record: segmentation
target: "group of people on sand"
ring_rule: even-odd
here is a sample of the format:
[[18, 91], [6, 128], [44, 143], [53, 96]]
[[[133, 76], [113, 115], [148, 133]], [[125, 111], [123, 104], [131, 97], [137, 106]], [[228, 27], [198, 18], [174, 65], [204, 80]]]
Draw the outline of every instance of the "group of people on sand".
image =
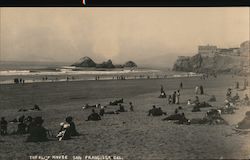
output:
[[[15, 120], [9, 121], [12, 123], [18, 123], [17, 128], [17, 130], [9, 134], [12, 135], [23, 135], [28, 134], [26, 141], [27, 142], [40, 142], [47, 141], [49, 140], [48, 136], [53, 137], [53, 136], [52, 132], [44, 127], [43, 128], [43, 123], [44, 121], [41, 116], [34, 117], [34, 118], [30, 116], [25, 117], [24, 115], [20, 117], [19, 117], [17, 121]], [[73, 117], [69, 116], [67, 116], [65, 122], [64, 122], [60, 124], [60, 128], [57, 135], [53, 138], [58, 138], [59, 141], [69, 139], [74, 136], [78, 136], [81, 135], [77, 132], [75, 124], [73, 121]], [[0, 123], [2, 125], [0, 126], [1, 130], [1, 135], [7, 135], [8, 133], [7, 131], [8, 123], [3, 116]]]
[[198, 86], [198, 84], [195, 88], [195, 94], [198, 95], [198, 94], [203, 95], [204, 93], [204, 89], [202, 85]]
[[14, 80], [13, 80], [15, 84], [24, 84], [25, 82], [25, 80], [21, 78], [14, 78]]
[[152, 116], [150, 115], [154, 116], [158, 116], [165, 115], [168, 113], [162, 111], [161, 107], [156, 108], [156, 106], [154, 105], [151, 107], [153, 108], [148, 111], [148, 116]]
[[[191, 106], [193, 107], [192, 112], [200, 112], [202, 107], [203, 108], [209, 108], [205, 114], [203, 118], [196, 118], [190, 119], [186, 118], [185, 113], [180, 111], [183, 109], [180, 105], [177, 109], [176, 108], [173, 114], [169, 115], [163, 119], [161, 120], [174, 121], [178, 124], [228, 124], [222, 117], [221, 115], [227, 113], [234, 113], [234, 110], [237, 109], [235, 106], [238, 102], [240, 102], [244, 101], [245, 103], [249, 103], [249, 98], [247, 94], [245, 94], [245, 96], [242, 100], [237, 92], [233, 97], [232, 94], [232, 89], [228, 88], [226, 95], [226, 100], [227, 100], [224, 107], [214, 107], [210, 104], [205, 101], [202, 102], [201, 103], [197, 94], [203, 95], [204, 93], [204, 89], [202, 85], [195, 87], [195, 95], [196, 95], [194, 100], [188, 99], [187, 104], [187, 106]], [[167, 113], [163, 111], [162, 111], [161, 107], [156, 108], [154, 104], [153, 108], [148, 111], [148, 115], [157, 116], [163, 115], [167, 115]], [[178, 89], [177, 93], [176, 91], [171, 95], [169, 97], [169, 104], [179, 104], [180, 100], [179, 102], [180, 91]], [[211, 102], [215, 102], [216, 100], [216, 95], [211, 95], [209, 101]], [[249, 112], [249, 117], [246, 117], [244, 121], [249, 120], [249, 130], [250, 128], [250, 110]], [[162, 86], [161, 87], [161, 93], [165, 93]]]
[[168, 104], [180, 104], [180, 90], [176, 90], [178, 91], [174, 91], [173, 94], [168, 96]]
[[181, 109], [182, 111], [182, 107], [180, 105], [179, 107], [175, 109], [174, 114], [172, 114], [168, 116], [161, 120], [166, 121], [175, 121], [175, 123], [180, 124], [188, 124], [186, 125], [190, 124], [190, 120], [186, 118], [184, 112], [180, 112]]
[[[172, 95], [170, 94], [168, 97], [168, 104], [180, 104], [180, 90], [181, 89], [183, 89], [183, 83], [181, 82], [180, 84], [180, 89], [174, 91]], [[167, 98], [167, 96], [162, 85], [161, 86], [160, 90], [160, 94], [159, 98]]]
[[[24, 134], [29, 133], [30, 129], [33, 124], [33, 120], [35, 120], [30, 116], [25, 117], [23, 114], [22, 116], [20, 116], [14, 119], [9, 121], [11, 123], [18, 123], [17, 128], [17, 130], [9, 134]], [[5, 119], [5, 117], [2, 117], [1, 120], [0, 124], [1, 132], [0, 130], [1, 135], [7, 135], [8, 122]], [[26, 109], [22, 108], [17, 111], [20, 112], [27, 112], [25, 111], [35, 110], [39, 111], [41, 110], [39, 106], [36, 104], [30, 109]]]
[[[88, 117], [86, 121], [98, 121], [102, 119], [100, 118], [106, 114], [118, 114], [122, 112], [127, 112], [127, 111], [122, 103], [124, 103], [124, 101], [122, 97], [121, 99], [119, 99], [109, 102], [109, 104], [107, 105], [114, 106], [118, 106], [120, 107], [116, 110], [112, 111], [106, 111], [107, 106], [102, 106], [101, 104], [93, 105], [86, 104], [83, 108], [82, 106], [83, 109], [92, 108], [92, 112], [91, 113]], [[131, 101], [130, 103], [129, 101], [129, 109], [132, 113], [134, 110], [134, 106]], [[99, 109], [99, 113], [97, 113], [95, 109]]]
[[29, 109], [21, 108], [17, 111], [19, 112], [23, 112], [30, 111], [34, 110], [32, 111], [41, 111], [40, 107], [36, 104], [31, 108]]
[[[243, 86], [242, 90], [245, 90], [247, 88], [248, 84], [248, 80], [246, 79], [244, 79], [243, 82]], [[235, 89], [240, 89], [240, 86], [239, 81], [237, 81], [235, 82], [236, 86], [235, 84]]]

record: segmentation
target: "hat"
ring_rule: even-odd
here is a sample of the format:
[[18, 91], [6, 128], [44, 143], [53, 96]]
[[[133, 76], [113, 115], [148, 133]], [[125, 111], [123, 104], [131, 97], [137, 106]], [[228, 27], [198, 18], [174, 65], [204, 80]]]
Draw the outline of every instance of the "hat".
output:
[[73, 119], [73, 117], [69, 116], [67, 117], [66, 118], [66, 122], [68, 122], [68, 123], [72, 121]]

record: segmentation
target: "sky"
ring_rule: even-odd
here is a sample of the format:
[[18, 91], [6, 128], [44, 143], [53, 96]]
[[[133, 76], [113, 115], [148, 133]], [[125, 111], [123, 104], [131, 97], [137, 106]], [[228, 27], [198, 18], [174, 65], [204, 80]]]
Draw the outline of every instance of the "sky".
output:
[[0, 60], [5, 61], [9, 60], [16, 61], [38, 61], [61, 62], [67, 62], [70, 64], [85, 56], [90, 56], [95, 62], [101, 62], [110, 59], [116, 64], [123, 63], [129, 60], [133, 60], [140, 65], [152, 65], [163, 67], [171, 67], [178, 56], [191, 56], [197, 53], [197, 45], [216, 45], [221, 48], [238, 47], [244, 41], [249, 40], [249, 7], [236, 8], [232, 7], [226, 8], [171, 8], [163, 7], [161, 8], [0, 8], [0, 15], [1, 20], [0, 27], [0, 36], [1, 40], [0, 51]]

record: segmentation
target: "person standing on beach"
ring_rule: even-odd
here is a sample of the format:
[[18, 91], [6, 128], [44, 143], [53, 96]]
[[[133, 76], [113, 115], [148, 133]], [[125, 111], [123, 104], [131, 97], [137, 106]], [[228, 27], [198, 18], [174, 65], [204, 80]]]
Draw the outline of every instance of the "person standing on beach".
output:
[[195, 88], [195, 93], [197, 96], [199, 88], [197, 85]]
[[202, 84], [200, 87], [200, 94], [203, 95], [204, 94], [204, 90]]
[[180, 89], [183, 89], [183, 83], [181, 81], [180, 85]]
[[172, 103], [175, 104], [176, 102], [176, 91], [174, 91], [172, 98]]
[[168, 98], [168, 103], [171, 104], [172, 102], [172, 96], [170, 94]]
[[133, 102], [129, 102], [130, 107], [130, 111], [133, 112], [134, 111], [134, 107], [132, 103]]
[[236, 85], [236, 89], [239, 89], [239, 82], [237, 80]]
[[247, 80], [245, 78], [244, 80], [243, 87], [244, 85], [243, 89], [246, 89], [247, 85]]
[[179, 104], [180, 102], [180, 91], [178, 89], [176, 96], [176, 104]]

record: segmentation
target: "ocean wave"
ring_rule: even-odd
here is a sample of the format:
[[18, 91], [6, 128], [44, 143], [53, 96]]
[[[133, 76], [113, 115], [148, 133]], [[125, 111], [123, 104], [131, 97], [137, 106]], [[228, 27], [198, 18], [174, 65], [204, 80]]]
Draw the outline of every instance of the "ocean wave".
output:
[[74, 71], [70, 69], [61, 69], [57, 71], [39, 71], [21, 70], [10, 70], [0, 71], [0, 76], [11, 76], [30, 75], [28, 76], [37, 75], [115, 75], [120, 74], [137, 73], [152, 73], [161, 72], [158, 70], [131, 70], [107, 71]]

